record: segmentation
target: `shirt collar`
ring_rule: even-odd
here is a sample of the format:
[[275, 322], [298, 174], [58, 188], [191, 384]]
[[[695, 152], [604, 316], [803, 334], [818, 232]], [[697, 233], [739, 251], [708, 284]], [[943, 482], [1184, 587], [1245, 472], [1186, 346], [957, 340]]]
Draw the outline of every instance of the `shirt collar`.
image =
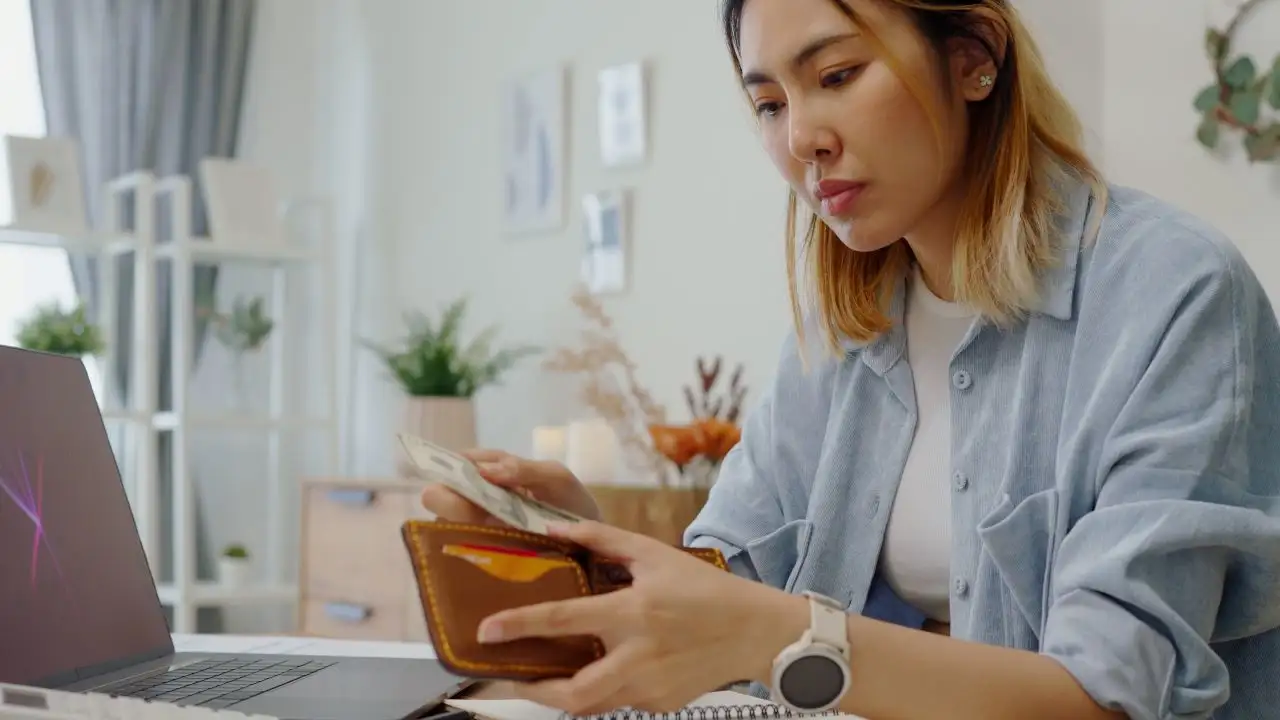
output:
[[1059, 262], [1047, 271], [1042, 282], [1039, 312], [1054, 318], [1065, 321], [1073, 318], [1075, 291], [1078, 275], [1078, 268], [1082, 247], [1093, 239], [1086, 236], [1097, 232], [1097, 224], [1100, 220], [1090, 184], [1072, 177], [1062, 182], [1066, 204], [1056, 223], [1060, 240]]
[[[1073, 317], [1080, 254], [1088, 233], [1096, 233], [1098, 218], [1093, 193], [1088, 183], [1073, 177], [1060, 182], [1065, 205], [1056, 222], [1060, 244], [1059, 260], [1043, 276], [1039, 303], [1034, 312], [1065, 321]], [[884, 375], [905, 353], [906, 335], [902, 320], [905, 313], [906, 297], [906, 278], [900, 278], [894, 285], [888, 308], [892, 326], [887, 333], [867, 344], [843, 337], [840, 345], [850, 359], [855, 354], [860, 354], [863, 361], [878, 375]]]

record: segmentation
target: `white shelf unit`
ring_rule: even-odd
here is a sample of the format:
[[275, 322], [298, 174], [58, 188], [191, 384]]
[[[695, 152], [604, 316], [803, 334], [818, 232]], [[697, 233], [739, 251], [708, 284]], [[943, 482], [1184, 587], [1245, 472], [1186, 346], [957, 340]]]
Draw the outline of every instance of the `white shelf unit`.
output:
[[[298, 590], [295, 578], [284, 576], [284, 556], [288, 547], [286, 514], [297, 509], [282, 502], [291, 478], [286, 477], [284, 434], [298, 429], [325, 432], [324, 444], [331, 450], [325, 464], [336, 471], [338, 461], [336, 311], [331, 207], [324, 200], [292, 204], [285, 213], [285, 220], [304, 210], [317, 210], [323, 214], [318, 241], [308, 248], [284, 243], [252, 243], [231, 238], [202, 239], [191, 236], [191, 179], [185, 176], [162, 177], [155, 185], [156, 197], [167, 197], [172, 240], [155, 246], [155, 262], [170, 264], [172, 409], [149, 415], [151, 433], [170, 432], [173, 451], [173, 581], [157, 584], [161, 601], [173, 608], [175, 633], [195, 633], [197, 610], [203, 606], [284, 605], [297, 612]], [[189, 391], [193, 366], [194, 274], [196, 264], [254, 264], [271, 269], [271, 298], [268, 311], [275, 321], [268, 343], [270, 374], [266, 415], [227, 413], [201, 414], [189, 405]], [[267, 461], [265, 491], [268, 547], [265, 554], [266, 580], [254, 585], [228, 586], [196, 578], [195, 504], [188, 452], [193, 434], [202, 430], [241, 431], [267, 437]], [[293, 273], [310, 270], [323, 291], [323, 356], [329, 389], [325, 410], [318, 417], [291, 415], [285, 403], [286, 348], [292, 337], [288, 323], [282, 321]]]

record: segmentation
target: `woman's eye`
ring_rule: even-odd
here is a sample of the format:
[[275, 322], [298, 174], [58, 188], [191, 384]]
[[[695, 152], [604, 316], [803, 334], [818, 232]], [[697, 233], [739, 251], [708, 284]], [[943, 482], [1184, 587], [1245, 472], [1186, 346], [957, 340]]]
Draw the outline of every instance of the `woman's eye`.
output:
[[837, 87], [847, 82], [855, 76], [860, 70], [862, 66], [860, 66], [833, 71], [825, 74], [820, 78], [820, 83], [823, 87], [828, 88]]
[[756, 114], [759, 116], [774, 116], [781, 110], [781, 104], [776, 102], [763, 102], [756, 105]]

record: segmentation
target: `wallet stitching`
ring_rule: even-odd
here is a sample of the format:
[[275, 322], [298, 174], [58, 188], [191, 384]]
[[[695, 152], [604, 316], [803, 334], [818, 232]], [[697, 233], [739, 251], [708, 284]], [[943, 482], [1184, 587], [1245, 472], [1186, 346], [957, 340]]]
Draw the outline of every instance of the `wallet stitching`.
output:
[[[437, 597], [430, 573], [424, 571], [428, 563], [427, 554], [418, 533], [414, 532], [409, 536], [417, 559], [424, 570], [421, 574], [428, 597], [427, 612], [431, 613], [434, 626], [440, 629], [440, 639], [441, 649], [448, 657], [449, 661], [459, 666], [476, 669], [500, 671], [507, 670], [541, 672], [548, 671], [575, 673], [579, 668], [562, 666], [537, 666], [521, 664], [498, 665], [489, 663], [477, 663], [458, 658], [454, 652], [448, 638], [447, 626], [442, 622], [438, 609]], [[437, 528], [474, 532], [480, 532], [523, 540], [539, 541], [539, 539], [498, 528], [483, 528], [436, 522]], [[575, 562], [572, 566], [580, 588], [585, 594], [590, 595], [590, 589], [583, 571]], [[599, 660], [604, 654], [603, 646], [599, 638], [592, 638], [594, 660]], [[553, 542], [546, 543], [561, 549], [568, 549], [566, 545]]]

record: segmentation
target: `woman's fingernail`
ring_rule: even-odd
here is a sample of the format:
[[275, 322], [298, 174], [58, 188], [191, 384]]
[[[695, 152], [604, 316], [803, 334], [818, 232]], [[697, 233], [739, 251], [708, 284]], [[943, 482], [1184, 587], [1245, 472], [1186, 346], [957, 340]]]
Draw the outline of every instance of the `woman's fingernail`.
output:
[[479, 643], [484, 644], [496, 643], [502, 641], [502, 629], [499, 623], [493, 622], [482, 622], [478, 629], [478, 635], [477, 639]]
[[558, 536], [563, 536], [569, 533], [570, 524], [565, 522], [548, 522], [546, 525], [546, 530], [549, 535]]
[[491, 478], [498, 477], [506, 477], [509, 473], [505, 464], [498, 462], [481, 462], [476, 465], [483, 475]]

